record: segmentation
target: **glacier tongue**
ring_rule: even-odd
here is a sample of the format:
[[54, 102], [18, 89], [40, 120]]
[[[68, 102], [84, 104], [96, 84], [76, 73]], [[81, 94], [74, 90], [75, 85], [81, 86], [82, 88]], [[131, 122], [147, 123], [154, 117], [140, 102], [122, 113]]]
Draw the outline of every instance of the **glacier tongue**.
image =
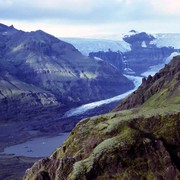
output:
[[119, 101], [125, 98], [126, 97], [138, 88], [142, 81], [142, 77], [137, 76], [125, 75], [123, 76], [125, 76], [132, 81], [133, 81], [135, 88], [129, 91], [127, 91], [127, 92], [111, 98], [95, 102], [94, 102], [80, 106], [76, 108], [73, 108], [65, 113], [64, 117], [68, 117], [77, 116], [83, 114], [88, 111], [95, 108], [100, 106], [104, 104], [108, 104], [116, 101]]
[[174, 52], [166, 59], [165, 59], [164, 63], [152, 66], [149, 67], [149, 70], [141, 74], [143, 76], [148, 77], [150, 74], [152, 76], [156, 74], [159, 70], [163, 68], [165, 64], [168, 64], [171, 60], [171, 58], [172, 60], [174, 56], [180, 55], [180, 53], [176, 52]]
[[[90, 110], [100, 106], [104, 104], [108, 104], [113, 102], [122, 100], [123, 99], [136, 90], [140, 85], [142, 81], [142, 77], [138, 76], [128, 75], [123, 75], [126, 76], [129, 80], [133, 81], [135, 88], [127, 92], [111, 98], [95, 102], [94, 102], [87, 104], [74, 108], [71, 109], [64, 114], [64, 117], [69, 117], [81, 115]], [[150, 67], [149, 70], [141, 74], [142, 76], [146, 77], [150, 75], [154, 75], [157, 72], [162, 68], [163, 68], [166, 63], [169, 63], [172, 58], [177, 55], [180, 55], [180, 53], [176, 52], [174, 52], [166, 59], [165, 60], [163, 64], [160, 64], [153, 66]]]

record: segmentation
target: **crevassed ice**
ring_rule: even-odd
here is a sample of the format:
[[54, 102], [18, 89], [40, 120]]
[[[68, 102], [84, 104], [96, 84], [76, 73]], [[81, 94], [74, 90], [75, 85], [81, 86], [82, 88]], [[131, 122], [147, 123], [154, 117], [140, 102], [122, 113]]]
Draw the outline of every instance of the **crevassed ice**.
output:
[[97, 39], [79, 38], [59, 38], [62, 40], [72, 44], [76, 48], [84, 55], [88, 56], [90, 52], [107, 51], [110, 49], [112, 50], [110, 51], [118, 52], [116, 51], [125, 52], [130, 51], [131, 49], [129, 44], [122, 40], [117, 41], [113, 40]]

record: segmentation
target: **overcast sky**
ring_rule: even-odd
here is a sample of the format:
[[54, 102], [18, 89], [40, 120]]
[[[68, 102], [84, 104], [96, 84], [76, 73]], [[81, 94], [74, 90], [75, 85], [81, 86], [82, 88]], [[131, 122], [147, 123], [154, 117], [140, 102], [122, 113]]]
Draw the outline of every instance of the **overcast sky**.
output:
[[40, 29], [59, 37], [67, 37], [106, 36], [129, 32], [127, 31], [134, 29], [138, 31], [145, 31], [151, 33], [167, 32], [172, 33], [180, 33], [180, 0], [32, 0], [28, 1], [22, 0], [0, 0], [0, 22], [9, 25], [14, 25], [17, 29], [21, 29], [27, 31], [37, 30]]

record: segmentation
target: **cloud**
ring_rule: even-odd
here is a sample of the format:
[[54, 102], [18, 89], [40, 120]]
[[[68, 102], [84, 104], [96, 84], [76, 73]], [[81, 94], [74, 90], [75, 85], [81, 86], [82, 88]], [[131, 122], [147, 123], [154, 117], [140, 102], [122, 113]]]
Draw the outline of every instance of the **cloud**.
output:
[[0, 17], [5, 19], [34, 20], [50, 19], [59, 20], [60, 22], [75, 23], [102, 23], [123, 21], [142, 20], [146, 18], [154, 18], [159, 13], [153, 14], [156, 7], [157, 7], [154, 0], [94, 0], [33, 0], [29, 1], [19, 0], [3, 0], [5, 1], [0, 0]]
[[[158, 29], [158, 24], [164, 24], [165, 29], [172, 22], [177, 25], [176, 29], [180, 28], [179, 27], [180, 11], [180, 0], [32, 0], [28, 1], [20, 0], [0, 0], [0, 16], [1, 20], [15, 22], [20, 21], [24, 23], [35, 24], [41, 24], [43, 28], [42, 23], [47, 24], [52, 27], [50, 31], [54, 32], [53, 27], [62, 27], [65, 33], [67, 27], [69, 33], [71, 28], [78, 27], [74, 31], [78, 32], [81, 28], [83, 32], [84, 31], [88, 31], [88, 28], [90, 28], [93, 32], [98, 31], [107, 31], [108, 28], [110, 33], [109, 27], [115, 28], [124, 29], [123, 27], [128, 27], [132, 26], [132, 28], [136, 26], [142, 27], [143, 26], [150, 27], [155, 24]], [[43, 27], [47, 29], [47, 25]], [[56, 23], [56, 26], [51, 25]], [[89, 27], [87, 28], [82, 27], [84, 26]], [[160, 29], [163, 27], [159, 27]]]
[[178, 0], [157, 0], [159, 1], [155, 0], [151, 0], [151, 3], [153, 7], [157, 12], [170, 15], [180, 15], [180, 1]]

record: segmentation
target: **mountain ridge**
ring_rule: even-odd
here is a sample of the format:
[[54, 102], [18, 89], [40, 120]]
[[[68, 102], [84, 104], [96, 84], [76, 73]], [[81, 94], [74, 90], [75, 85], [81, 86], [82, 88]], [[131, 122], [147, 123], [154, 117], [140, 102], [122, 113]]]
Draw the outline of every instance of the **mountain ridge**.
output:
[[[144, 78], [142, 83], [138, 90], [136, 91], [126, 99], [118, 106], [120, 107], [116, 107], [115, 111], [132, 108], [134, 108], [144, 104], [144, 106], [148, 105], [154, 107], [161, 106], [165, 105], [165, 101], [170, 101], [174, 94], [177, 95], [177, 103], [180, 103], [179, 97], [180, 93], [179, 91], [180, 85], [180, 71], [179, 73], [180, 66], [179, 62], [180, 56], [177, 56], [173, 58], [173, 60], [167, 65], [165, 65], [164, 69], [160, 71], [153, 76], [148, 76], [146, 80], [146, 78]], [[153, 95], [158, 96], [159, 103], [157, 99], [153, 100]], [[166, 76], [170, 77], [165, 80], [165, 78]], [[167, 87], [171, 85], [171, 89]], [[157, 82], [156, 83], [156, 84], [153, 83]], [[173, 84], [173, 85], [170, 84], [174, 83]], [[164, 101], [162, 99], [163, 97]], [[163, 102], [159, 102], [161, 101], [163, 101]], [[163, 87], [163, 92], [162, 90]]]
[[[2, 41], [0, 47], [1, 51], [0, 56], [1, 54], [1, 71], [5, 71], [21, 81], [28, 84], [32, 84], [38, 88], [43, 89], [54, 95], [61, 106], [71, 106], [108, 98], [121, 93], [134, 86], [130, 81], [119, 72], [107, 63], [95, 61], [82, 55], [77, 49], [70, 44], [62, 41], [40, 30], [33, 32], [26, 32], [20, 31], [12, 27], [1, 25], [2, 32], [0, 34]], [[121, 91], [116, 87], [122, 86]], [[106, 83], [107, 89], [103, 88]]]

